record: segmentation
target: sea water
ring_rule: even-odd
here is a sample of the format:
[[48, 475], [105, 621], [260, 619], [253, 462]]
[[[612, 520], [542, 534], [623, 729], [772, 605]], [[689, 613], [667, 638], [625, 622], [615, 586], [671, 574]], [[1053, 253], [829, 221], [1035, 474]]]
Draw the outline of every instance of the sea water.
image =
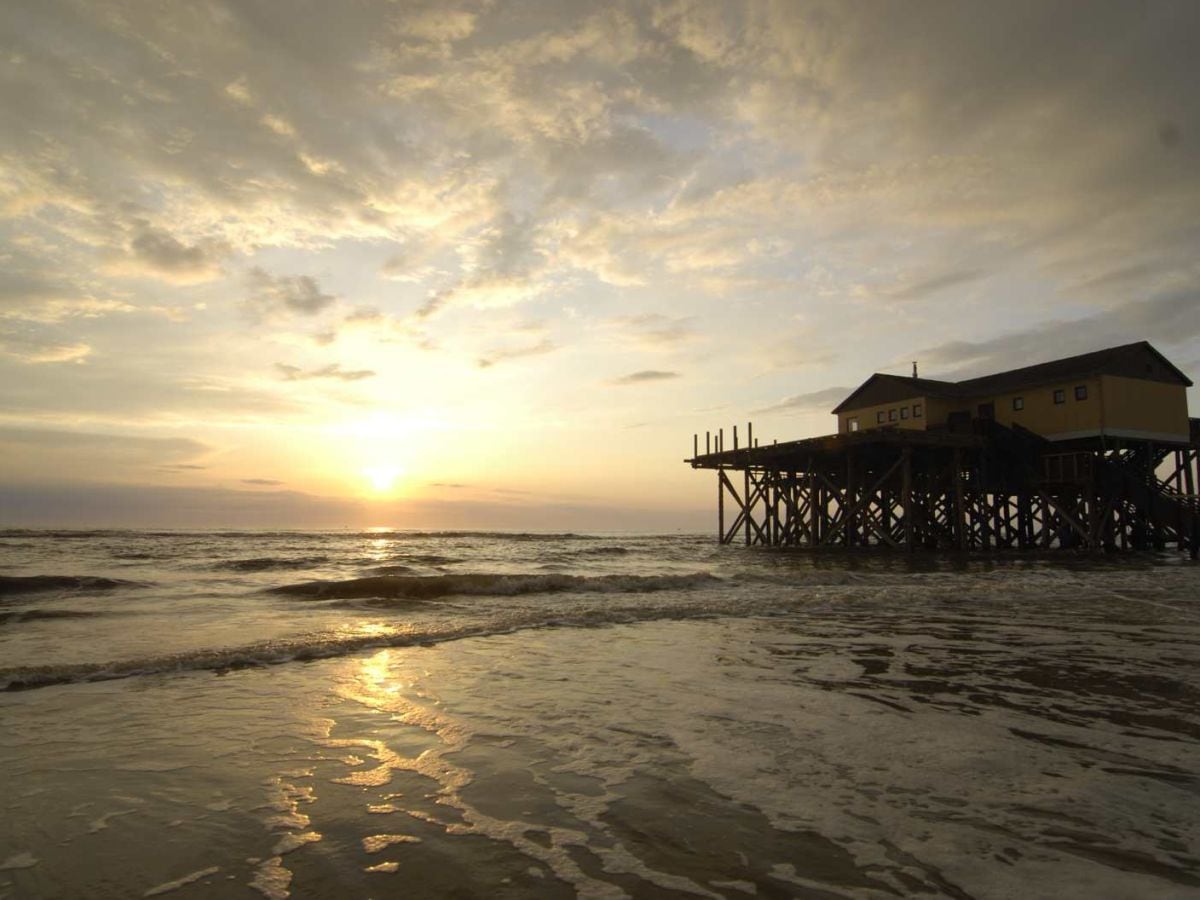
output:
[[60, 532], [0, 531], [0, 713], [0, 898], [49, 897], [921, 897], [1200, 897], [1200, 567], [1175, 558], [959, 557], [793, 553], [718, 546], [707, 536], [358, 532]]

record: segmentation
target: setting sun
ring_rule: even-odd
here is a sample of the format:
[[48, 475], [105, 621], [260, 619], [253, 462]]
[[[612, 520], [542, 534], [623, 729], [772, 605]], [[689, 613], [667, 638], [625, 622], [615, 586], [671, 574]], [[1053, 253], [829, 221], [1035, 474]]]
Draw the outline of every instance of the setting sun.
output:
[[395, 466], [371, 466], [363, 469], [363, 474], [368, 481], [373, 491], [380, 494], [390, 492], [394, 487], [396, 482], [403, 473], [401, 469]]

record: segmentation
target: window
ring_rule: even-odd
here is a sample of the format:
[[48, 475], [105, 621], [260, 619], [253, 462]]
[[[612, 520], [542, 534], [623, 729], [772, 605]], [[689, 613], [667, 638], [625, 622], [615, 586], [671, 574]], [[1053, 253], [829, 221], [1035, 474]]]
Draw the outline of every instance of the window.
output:
[[909, 408], [908, 406], [900, 408], [900, 420], [907, 420], [909, 417]]
[[851, 432], [855, 432], [859, 431], [859, 421], [857, 417], [852, 417], [848, 419], [848, 430]]
[[1053, 402], [1056, 404], [1063, 404], [1065, 401], [1065, 391], [1062, 389], [1057, 389], [1053, 391]]
[[888, 411], [888, 421], [896, 421], [897, 417], [897, 413], [896, 409], [892, 409]]
[[918, 418], [922, 417], [922, 404], [918, 403], [917, 404], [913, 404], [912, 411], [913, 418]]
[[877, 424], [883, 424], [885, 421], [885, 412], [880, 410], [877, 414]]
[[1079, 385], [1074, 388], [1074, 396], [1076, 401], [1086, 400], [1088, 395], [1086, 385]]
[[1012, 400], [1012, 411], [1020, 411], [1024, 409], [1024, 397], [1014, 397]]

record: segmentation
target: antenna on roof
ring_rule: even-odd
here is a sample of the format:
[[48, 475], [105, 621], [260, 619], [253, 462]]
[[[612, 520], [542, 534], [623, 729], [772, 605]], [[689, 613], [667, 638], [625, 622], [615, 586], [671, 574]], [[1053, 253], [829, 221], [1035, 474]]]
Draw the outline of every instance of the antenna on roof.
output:
[[912, 361], [912, 378], [917, 380], [918, 376], [918, 370], [917, 361]]

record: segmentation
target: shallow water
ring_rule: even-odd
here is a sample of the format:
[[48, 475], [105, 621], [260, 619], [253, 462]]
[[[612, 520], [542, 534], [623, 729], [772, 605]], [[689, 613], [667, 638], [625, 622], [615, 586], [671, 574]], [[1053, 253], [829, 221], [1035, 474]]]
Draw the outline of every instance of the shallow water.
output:
[[[14, 689], [0, 696], [0, 896], [431, 896], [1192, 897], [1200, 894], [1200, 845], [1194, 825], [1200, 782], [1200, 568], [1171, 559], [1015, 561], [783, 554], [714, 546], [708, 537], [353, 534], [193, 534], [0, 532], [0, 680]], [[31, 581], [31, 575], [111, 581]]]

